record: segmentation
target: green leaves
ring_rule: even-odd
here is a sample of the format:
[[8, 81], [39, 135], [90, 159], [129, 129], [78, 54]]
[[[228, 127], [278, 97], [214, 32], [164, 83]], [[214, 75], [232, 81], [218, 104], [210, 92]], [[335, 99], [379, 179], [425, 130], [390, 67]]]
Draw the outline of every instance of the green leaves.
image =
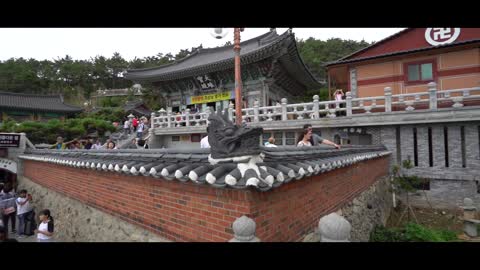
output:
[[56, 140], [57, 136], [61, 136], [69, 140], [86, 136], [91, 132], [98, 131], [99, 136], [103, 136], [106, 131], [114, 132], [116, 129], [110, 122], [101, 119], [89, 118], [78, 119], [80, 118], [75, 118], [73, 119], [68, 119], [63, 122], [56, 119], [51, 120], [47, 122], [40, 122], [28, 121], [18, 124], [11, 120], [4, 122], [0, 127], [0, 131], [5, 132], [25, 132], [30, 140], [34, 143], [48, 143], [53, 144]]
[[[409, 176], [402, 174], [402, 171], [398, 165], [394, 165], [392, 168], [392, 172], [393, 176], [392, 184], [394, 187], [394, 189], [400, 192], [414, 192], [422, 187], [426, 183], [426, 179], [420, 178], [413, 175]], [[404, 170], [408, 170], [414, 167], [410, 159], [402, 161], [402, 167]]]
[[455, 232], [448, 230], [443, 230], [431, 229], [419, 224], [415, 223], [407, 223], [404, 227], [398, 228], [387, 228], [383, 226], [377, 226], [372, 232], [370, 236], [370, 242], [442, 242], [458, 240]]
[[310, 69], [315, 76], [319, 78], [326, 78], [326, 71], [323, 65], [329, 62], [337, 60], [352, 53], [370, 45], [368, 42], [362, 41], [360, 42], [352, 40], [345, 40], [337, 38], [331, 38], [326, 41], [309, 38], [306, 40], [297, 40], [298, 49], [303, 61]]

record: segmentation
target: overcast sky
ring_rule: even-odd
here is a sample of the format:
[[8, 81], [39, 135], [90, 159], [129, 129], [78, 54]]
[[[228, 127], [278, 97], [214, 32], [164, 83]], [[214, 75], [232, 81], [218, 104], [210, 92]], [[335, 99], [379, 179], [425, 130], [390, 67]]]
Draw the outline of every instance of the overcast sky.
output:
[[[230, 33], [224, 38], [219, 40], [211, 37], [212, 28], [0, 28], [0, 60], [6, 60], [13, 57], [34, 58], [38, 60], [50, 60], [69, 55], [75, 60], [86, 59], [100, 55], [110, 57], [115, 52], [119, 52], [125, 59], [130, 60], [135, 57], [142, 58], [146, 56], [151, 56], [161, 53], [165, 54], [170, 52], [174, 55], [182, 49], [196, 47], [202, 44], [204, 48], [220, 46], [233, 39], [232, 29], [228, 29]], [[310, 37], [323, 40], [334, 38], [350, 39], [359, 41], [363, 39], [369, 42], [380, 40], [402, 30], [404, 28], [292, 28], [297, 38], [306, 39]], [[243, 40], [249, 39], [267, 32], [270, 28], [246, 28], [241, 36]], [[276, 28], [279, 34], [284, 32], [288, 28]]]

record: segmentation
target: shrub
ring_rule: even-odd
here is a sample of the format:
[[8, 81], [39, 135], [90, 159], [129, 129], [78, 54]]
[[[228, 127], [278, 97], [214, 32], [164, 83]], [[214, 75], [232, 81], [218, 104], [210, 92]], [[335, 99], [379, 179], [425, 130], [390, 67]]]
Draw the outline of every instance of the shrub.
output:
[[54, 143], [57, 137], [61, 136], [68, 140], [82, 137], [96, 130], [100, 136], [104, 136], [106, 131], [114, 132], [117, 129], [109, 122], [101, 119], [89, 118], [82, 119], [80, 118], [75, 118], [73, 119], [68, 119], [63, 122], [57, 119], [54, 119], [47, 122], [42, 122], [28, 121], [20, 123], [16, 123], [15, 121], [4, 121], [0, 127], [0, 131], [5, 132], [24, 132], [33, 144], [42, 143]]
[[413, 223], [407, 223], [404, 227], [400, 228], [386, 228], [383, 226], [377, 226], [372, 232], [370, 236], [370, 242], [441, 242], [452, 241], [457, 239], [455, 232], [447, 230], [441, 230], [431, 229], [419, 224]]

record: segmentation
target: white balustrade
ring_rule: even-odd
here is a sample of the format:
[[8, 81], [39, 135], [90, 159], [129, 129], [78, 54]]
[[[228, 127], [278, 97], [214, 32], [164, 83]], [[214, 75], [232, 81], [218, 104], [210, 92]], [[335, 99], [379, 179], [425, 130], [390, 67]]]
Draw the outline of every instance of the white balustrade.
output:
[[[242, 118], [243, 122], [265, 122], [280, 121], [303, 120], [314, 120], [326, 117], [336, 118], [339, 112], [345, 112], [343, 115], [349, 116], [361, 114], [369, 114], [373, 112], [382, 113], [393, 113], [393, 107], [404, 106], [406, 111], [420, 111], [425, 110], [423, 106], [416, 106], [422, 104], [427, 105], [427, 110], [436, 110], [439, 103], [449, 102], [453, 108], [460, 108], [465, 106], [465, 101], [472, 100], [476, 100], [480, 101], [480, 87], [446, 90], [437, 91], [437, 85], [433, 82], [428, 84], [428, 91], [424, 92], [392, 95], [392, 87], [385, 87], [383, 96], [357, 98], [353, 98], [348, 91], [346, 100], [338, 101], [319, 101], [318, 95], [313, 96], [313, 102], [306, 102], [302, 103], [288, 104], [287, 99], [283, 98], [281, 102], [273, 106], [266, 106], [260, 107], [257, 100], [252, 108], [246, 108], [242, 109]], [[151, 121], [154, 128], [183, 128], [204, 126], [208, 126], [208, 118], [211, 114], [209, 106], [206, 111], [193, 113], [188, 109], [181, 115], [173, 114], [162, 109], [158, 111], [158, 116], [152, 112]], [[235, 113], [232, 102], [222, 113], [227, 114], [229, 119], [233, 122], [235, 121]]]

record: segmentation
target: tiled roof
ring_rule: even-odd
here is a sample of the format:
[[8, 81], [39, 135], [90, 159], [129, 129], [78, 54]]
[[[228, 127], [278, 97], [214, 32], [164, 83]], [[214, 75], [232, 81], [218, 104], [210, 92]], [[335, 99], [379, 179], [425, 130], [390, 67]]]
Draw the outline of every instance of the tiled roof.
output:
[[253, 166], [245, 161], [221, 161], [213, 165], [209, 161], [210, 149], [171, 149], [129, 150], [125, 149], [119, 150], [30, 150], [19, 157], [22, 159], [46, 162], [86, 169], [118, 173], [135, 176], [149, 176], [154, 178], [186, 182], [191, 181], [198, 184], [205, 184], [220, 188], [244, 189], [252, 186], [261, 191], [266, 191], [292, 181], [319, 174], [357, 163], [363, 160], [376, 158], [390, 154], [383, 145], [376, 146], [346, 146], [339, 150], [334, 150], [330, 147], [321, 146], [311, 147], [281, 147], [273, 148], [261, 147], [260, 161]]
[[152, 111], [145, 108], [144, 107], [144, 101], [140, 100], [135, 101], [127, 102], [123, 107], [123, 108], [125, 112], [132, 111], [136, 112], [136, 113], [149, 116], [152, 112]]
[[5, 109], [38, 111], [51, 112], [72, 113], [81, 112], [82, 108], [65, 104], [62, 97], [59, 95], [44, 95], [24, 94], [18, 93], [0, 92], [0, 108]]
[[[135, 81], [162, 81], [173, 80], [193, 76], [202, 75], [206, 73], [219, 71], [234, 67], [234, 60], [233, 45], [213, 48], [200, 49], [188, 56], [175, 62], [157, 67], [151, 68], [127, 70], [124, 78]], [[277, 54], [282, 54], [289, 70], [289, 72], [305, 85], [311, 87], [318, 86], [319, 82], [312, 75], [299, 56], [294, 35], [291, 31], [287, 31], [279, 36], [274, 30], [260, 36], [241, 42], [241, 64], [245, 65], [265, 59]]]
[[344, 64], [364, 61], [368, 60], [379, 59], [393, 56], [397, 56], [412, 53], [440, 49], [451, 47], [459, 46], [476, 43], [480, 42], [480, 39], [474, 39], [453, 43], [441, 45], [431, 47], [411, 49], [411, 50], [398, 51], [384, 54], [364, 57], [359, 58], [347, 59], [342, 58], [338, 60], [330, 62], [324, 64], [325, 67], [327, 67], [339, 64]]

